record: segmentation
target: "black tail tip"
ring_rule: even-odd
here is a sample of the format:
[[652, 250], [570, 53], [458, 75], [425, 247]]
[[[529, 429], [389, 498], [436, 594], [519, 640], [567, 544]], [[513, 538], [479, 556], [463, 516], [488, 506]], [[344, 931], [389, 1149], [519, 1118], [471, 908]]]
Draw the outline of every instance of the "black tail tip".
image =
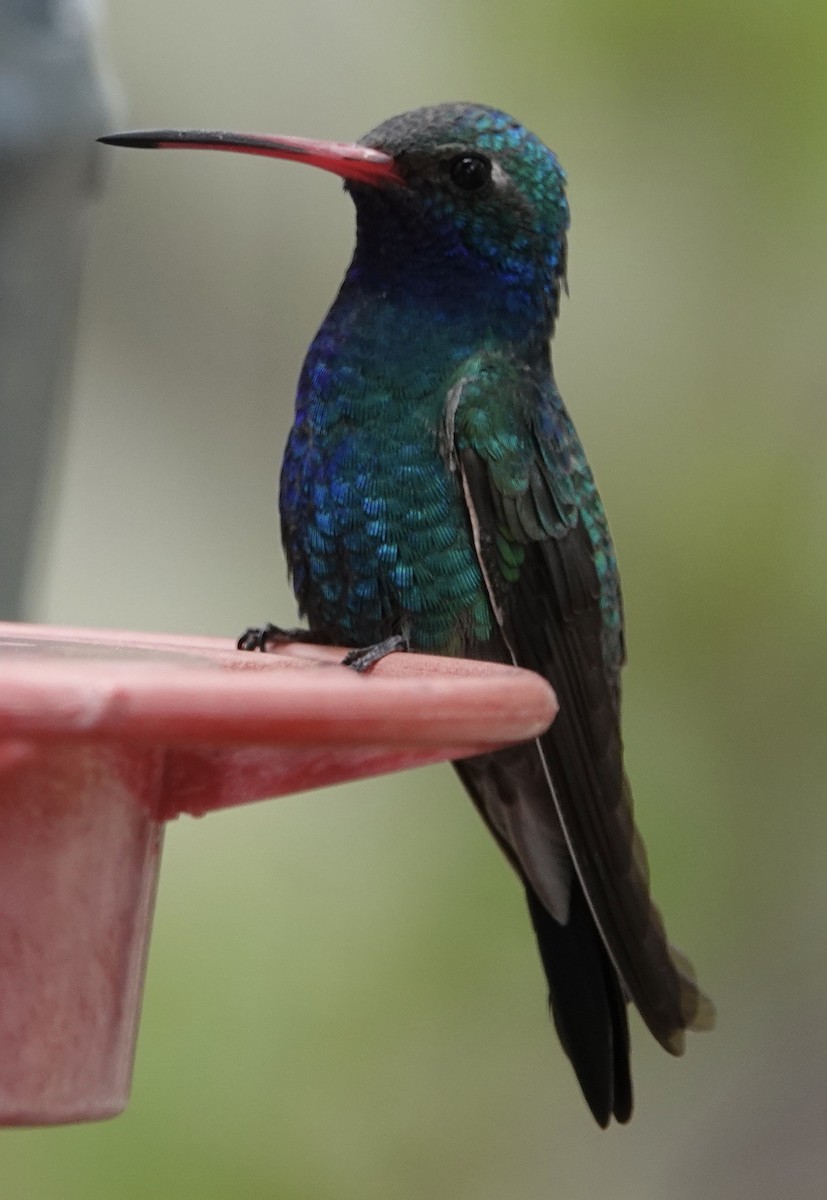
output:
[[565, 926], [553, 918], [530, 887], [526, 887], [527, 901], [547, 981], [551, 1013], [558, 1036], [574, 1070], [586, 1103], [598, 1125], [605, 1129], [613, 1117], [620, 1124], [628, 1122], [633, 1111], [627, 1005], [615, 970], [606, 953], [580, 886], [575, 883], [571, 889], [569, 919]]
[[598, 1080], [582, 1069], [582, 1063], [575, 1063], [575, 1069], [583, 1097], [594, 1119], [601, 1129], [607, 1129], [613, 1119], [619, 1124], [626, 1124], [631, 1119], [633, 1108], [631, 1083], [627, 1063], [617, 1063], [614, 1072]]

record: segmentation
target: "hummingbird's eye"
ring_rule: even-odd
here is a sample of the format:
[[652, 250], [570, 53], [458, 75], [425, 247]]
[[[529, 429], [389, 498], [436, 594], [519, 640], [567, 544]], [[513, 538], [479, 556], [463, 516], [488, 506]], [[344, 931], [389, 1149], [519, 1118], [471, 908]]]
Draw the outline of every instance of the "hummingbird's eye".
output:
[[457, 187], [464, 191], [478, 191], [491, 179], [492, 165], [489, 159], [481, 155], [475, 154], [464, 154], [456, 157], [449, 163], [449, 174], [452, 181]]

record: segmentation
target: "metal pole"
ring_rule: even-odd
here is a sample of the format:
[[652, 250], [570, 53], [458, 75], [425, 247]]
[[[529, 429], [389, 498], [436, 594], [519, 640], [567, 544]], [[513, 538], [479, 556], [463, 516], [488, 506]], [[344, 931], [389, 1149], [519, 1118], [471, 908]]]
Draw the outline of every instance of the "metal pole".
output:
[[50, 460], [57, 448], [52, 435], [56, 412], [65, 398], [71, 362], [86, 219], [96, 179], [97, 156], [94, 138], [107, 127], [107, 100], [94, 48], [91, 6], [83, 0], [0, 0], [0, 618], [20, 618], [25, 574]]

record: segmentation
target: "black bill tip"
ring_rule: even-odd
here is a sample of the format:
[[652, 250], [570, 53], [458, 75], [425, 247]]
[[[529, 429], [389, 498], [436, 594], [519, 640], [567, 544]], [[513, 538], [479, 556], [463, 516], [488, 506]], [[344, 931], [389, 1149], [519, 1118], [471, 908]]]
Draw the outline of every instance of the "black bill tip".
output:
[[96, 139], [100, 143], [109, 145], [139, 148], [156, 148], [164, 141], [176, 140], [170, 132], [166, 137], [161, 133], [155, 132], [129, 132], [102, 136]]

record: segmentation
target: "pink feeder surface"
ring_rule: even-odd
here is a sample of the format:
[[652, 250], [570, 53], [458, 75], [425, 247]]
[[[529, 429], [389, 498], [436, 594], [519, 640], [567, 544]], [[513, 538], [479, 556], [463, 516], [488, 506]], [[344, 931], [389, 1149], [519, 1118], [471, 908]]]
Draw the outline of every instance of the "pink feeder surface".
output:
[[536, 674], [496, 664], [411, 654], [391, 654], [362, 677], [340, 665], [342, 649], [291, 644], [266, 654], [240, 652], [227, 640], [0, 623], [0, 1125], [52, 1124], [116, 1116], [127, 1104], [165, 820], [183, 813], [202, 815], [214, 809], [476, 753], [540, 735], [554, 717], [557, 705], [548, 684]]

